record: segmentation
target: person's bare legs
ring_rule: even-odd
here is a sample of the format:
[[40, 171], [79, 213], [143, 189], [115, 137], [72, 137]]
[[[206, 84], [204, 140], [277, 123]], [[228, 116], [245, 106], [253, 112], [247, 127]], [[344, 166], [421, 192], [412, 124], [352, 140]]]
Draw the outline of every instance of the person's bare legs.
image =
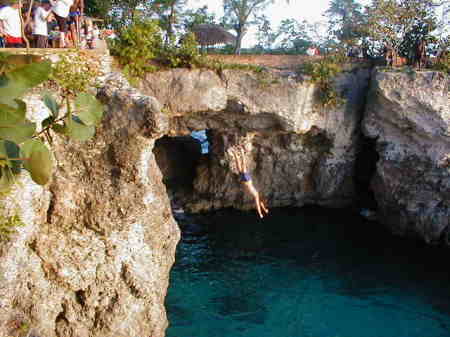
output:
[[[260, 198], [259, 193], [254, 186], [252, 181], [251, 180], [247, 182], [245, 182], [245, 185], [252, 196], [254, 197], [257, 210], [260, 217], [262, 218], [269, 212], [264, 203]], [[247, 173], [248, 171], [248, 167], [247, 165], [245, 153], [243, 147], [240, 147], [240, 152], [242, 160], [242, 168], [243, 172]]]
[[[263, 201], [260, 198], [259, 193], [254, 186], [252, 180], [247, 181], [242, 181], [242, 182], [249, 194], [253, 197], [255, 201], [255, 205], [259, 216], [262, 218], [269, 213], [269, 212]], [[228, 153], [232, 156], [236, 163], [237, 169], [240, 174], [244, 173], [248, 173], [247, 170], [248, 169], [244, 151], [242, 148], [234, 150], [229, 148]]]
[[243, 183], [247, 190], [253, 197], [255, 199], [255, 203], [257, 211], [260, 217], [261, 218], [262, 218], [269, 213], [269, 212], [264, 203], [260, 198], [259, 193], [254, 186], [251, 180]]

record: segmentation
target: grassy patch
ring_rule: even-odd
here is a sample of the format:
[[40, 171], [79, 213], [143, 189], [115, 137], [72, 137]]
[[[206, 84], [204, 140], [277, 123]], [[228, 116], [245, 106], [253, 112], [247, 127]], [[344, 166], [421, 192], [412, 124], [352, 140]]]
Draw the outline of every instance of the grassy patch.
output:
[[321, 59], [302, 64], [297, 71], [299, 75], [306, 75], [310, 77], [309, 81], [317, 85], [319, 89], [316, 94], [317, 100], [322, 107], [336, 107], [343, 104], [344, 100], [335, 89], [333, 85], [333, 79], [343, 71], [343, 65], [345, 60], [340, 57], [334, 56], [329, 57], [325, 57]]

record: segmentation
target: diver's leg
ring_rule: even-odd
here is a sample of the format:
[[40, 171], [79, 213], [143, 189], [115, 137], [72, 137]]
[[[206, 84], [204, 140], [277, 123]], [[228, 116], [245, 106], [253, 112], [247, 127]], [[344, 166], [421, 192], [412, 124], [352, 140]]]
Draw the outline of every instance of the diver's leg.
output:
[[262, 200], [260, 201], [261, 209], [262, 209], [264, 213], [268, 214], [269, 212], [268, 208], [266, 206]]
[[248, 181], [244, 183], [244, 185], [251, 196], [254, 198], [256, 207], [258, 213], [261, 218], [263, 217], [263, 214], [261, 208], [261, 202], [258, 191], [257, 191], [252, 182], [253, 181]]

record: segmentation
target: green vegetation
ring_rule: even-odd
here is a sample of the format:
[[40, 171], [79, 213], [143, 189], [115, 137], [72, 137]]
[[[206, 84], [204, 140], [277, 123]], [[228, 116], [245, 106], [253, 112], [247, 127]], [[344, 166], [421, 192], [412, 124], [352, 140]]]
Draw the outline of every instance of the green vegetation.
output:
[[445, 72], [449, 74], [450, 74], [450, 52], [448, 52], [440, 58], [433, 66], [433, 69], [436, 70]]
[[238, 69], [259, 72], [263, 71], [262, 67], [252, 65], [232, 64], [228, 64], [215, 60], [208, 59], [206, 56], [200, 53], [195, 37], [192, 33], [185, 35], [178, 46], [172, 40], [167, 43], [163, 43], [162, 32], [156, 20], [138, 20], [133, 24], [123, 29], [119, 34], [119, 38], [112, 42], [111, 46], [111, 54], [117, 57], [119, 63], [123, 68], [124, 74], [133, 82], [142, 77], [147, 73], [157, 71], [166, 68], [177, 68], [181, 67], [190, 68], [202, 68], [214, 70], [219, 73], [226, 69]]
[[[154, 19], [161, 30], [164, 44], [169, 44], [187, 34], [197, 24], [217, 24], [229, 31], [234, 31], [236, 44], [210, 48], [208, 52], [224, 54], [294, 54], [305, 55], [309, 47], [316, 46], [322, 55], [335, 53], [341, 48], [348, 54], [377, 58], [383, 56], [385, 47], [389, 47], [400, 56], [408, 59], [409, 64], [414, 64], [418, 42], [425, 41], [429, 54], [437, 54], [447, 34], [445, 15], [441, 18], [436, 15], [438, 7], [445, 11], [445, 4], [449, 1], [427, 0], [373, 0], [363, 5], [360, 0], [330, 0], [327, 10], [323, 13], [326, 21], [313, 21], [299, 20], [293, 17], [284, 19], [276, 28], [270, 21], [267, 12], [271, 3], [289, 3], [289, 1], [269, 0], [222, 0], [223, 16], [216, 16], [207, 6], [194, 10], [187, 0], [86, 0], [85, 4], [86, 12], [93, 16], [105, 19], [105, 25], [119, 30], [134, 21]], [[242, 39], [254, 26], [256, 33], [257, 45], [247, 48], [241, 48]]]
[[10, 241], [9, 240], [12, 234], [16, 233], [16, 228], [20, 226], [24, 226], [23, 222], [21, 220], [17, 215], [13, 216], [5, 217], [7, 216], [0, 215], [0, 242]]
[[[18, 66], [0, 75], [0, 192], [8, 192], [10, 188], [16, 181], [16, 176], [24, 169], [29, 172], [34, 182], [41, 185], [48, 183], [52, 175], [54, 167], [52, 154], [44, 141], [48, 140], [50, 144], [52, 139], [51, 131], [65, 135], [74, 140], [83, 141], [90, 139], [95, 133], [95, 127], [101, 120], [103, 112], [103, 106], [94, 97], [86, 92], [91, 82], [86, 78], [85, 69], [78, 67], [75, 61], [64, 56], [54, 69], [49, 61], [38, 62]], [[53, 96], [49, 94], [43, 95], [43, 101], [50, 111], [50, 116], [42, 122], [42, 130], [38, 130], [36, 123], [29, 121], [26, 116], [27, 104], [20, 98], [34, 88], [48, 81], [52, 77], [60, 86], [62, 93], [61, 102], [57, 102]], [[6, 60], [5, 55], [1, 55], [0, 60]], [[64, 70], [70, 72], [65, 75]], [[66, 109], [62, 109], [63, 102]], [[73, 70], [76, 74], [70, 73]], [[4, 65], [1, 69], [6, 69]]]
[[110, 46], [110, 50], [112, 55], [116, 56], [120, 64], [123, 68], [124, 73], [130, 78], [137, 78], [142, 77], [145, 73], [154, 71], [158, 68], [150, 62], [158, 58], [159, 51], [162, 49], [163, 43], [159, 28], [155, 20], [140, 20], [120, 31], [119, 38], [113, 41]]
[[90, 88], [94, 88], [97, 87], [97, 79], [100, 75], [98, 64], [97, 64], [92, 60], [90, 55], [86, 55], [81, 50], [76, 53], [67, 52], [59, 55], [60, 59], [54, 64], [50, 79], [53, 80], [62, 91], [62, 96], [74, 96], [80, 92], [88, 92]]
[[193, 34], [187, 34], [178, 46], [173, 42], [163, 43], [162, 32], [156, 20], [137, 20], [135, 23], [123, 29], [120, 33], [118, 38], [110, 45], [112, 55], [116, 56], [120, 64], [123, 68], [124, 74], [130, 79], [142, 78], [146, 73], [156, 71], [162, 68], [171, 68], [182, 67], [195, 68], [205, 66], [207, 62], [206, 57], [200, 54]]
[[328, 57], [303, 64], [298, 71], [301, 75], [310, 76], [310, 82], [315, 83], [318, 87], [317, 98], [321, 106], [326, 107], [335, 107], [344, 103], [344, 100], [335, 89], [333, 85], [333, 80], [335, 76], [342, 72], [342, 69], [344, 57], [335, 56], [333, 57]]

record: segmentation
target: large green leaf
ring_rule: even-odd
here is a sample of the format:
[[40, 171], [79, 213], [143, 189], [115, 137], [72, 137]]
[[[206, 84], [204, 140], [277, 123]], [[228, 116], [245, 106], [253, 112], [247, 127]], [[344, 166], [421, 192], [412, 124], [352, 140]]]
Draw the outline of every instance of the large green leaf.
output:
[[47, 62], [33, 63], [16, 69], [0, 76], [0, 103], [9, 105], [16, 106], [14, 100], [19, 97], [20, 97], [32, 88], [48, 80], [51, 72], [51, 64], [48, 60]]
[[45, 93], [42, 97], [43, 101], [46, 106], [51, 112], [53, 116], [53, 117], [57, 118], [59, 114], [59, 106], [58, 104], [52, 95], [48, 93]]
[[67, 117], [65, 121], [66, 123], [66, 128], [65, 132], [68, 136], [74, 140], [81, 141], [86, 141], [92, 138], [95, 134], [95, 126], [84, 125], [80, 119], [76, 116], [72, 116], [72, 118]]
[[21, 146], [21, 152], [23, 157], [28, 159], [24, 161], [24, 168], [30, 172], [32, 178], [37, 184], [41, 185], [45, 185], [50, 179], [52, 175], [54, 166], [50, 151], [41, 141], [32, 139], [26, 142]]
[[15, 100], [16, 104], [16, 107], [9, 106], [11, 105], [0, 104], [0, 125], [12, 125], [18, 123], [24, 122], [26, 114], [26, 103], [21, 100]]
[[85, 125], [89, 125], [90, 126], [94, 125], [98, 125], [101, 121], [103, 115], [104, 109], [102, 104], [93, 96], [89, 94], [85, 93], [79, 93], [75, 100], [75, 109], [76, 107], [75, 113]]
[[36, 124], [26, 121], [21, 123], [10, 125], [4, 125], [0, 124], [0, 139], [12, 141], [19, 144], [31, 138], [34, 134], [36, 130]]

